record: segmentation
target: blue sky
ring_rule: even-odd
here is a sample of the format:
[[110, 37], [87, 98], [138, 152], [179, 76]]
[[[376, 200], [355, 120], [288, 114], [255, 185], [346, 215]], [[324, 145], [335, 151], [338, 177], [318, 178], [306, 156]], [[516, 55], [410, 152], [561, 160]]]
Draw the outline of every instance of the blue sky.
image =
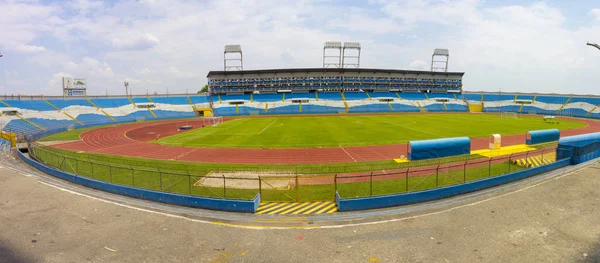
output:
[[464, 84], [466, 90], [600, 94], [597, 87], [600, 82], [600, 51], [584, 46], [587, 41], [600, 41], [600, 3], [596, 1], [551, 1], [409, 0], [405, 1], [377, 0], [328, 1], [320, 0], [288, 1], [284, 0], [262, 1], [171, 1], [151, 0], [129, 1], [0, 1], [0, 54], [0, 94], [61, 94], [61, 77], [87, 77], [89, 94], [124, 94], [123, 81], [128, 79], [134, 94], [196, 91], [205, 84], [207, 71], [223, 69], [222, 47], [227, 44], [241, 44], [244, 52], [244, 69], [255, 69], [291, 67], [320, 67], [323, 41], [359, 41], [362, 45], [361, 68], [428, 69], [433, 48], [446, 48], [450, 50], [450, 71], [465, 71]]

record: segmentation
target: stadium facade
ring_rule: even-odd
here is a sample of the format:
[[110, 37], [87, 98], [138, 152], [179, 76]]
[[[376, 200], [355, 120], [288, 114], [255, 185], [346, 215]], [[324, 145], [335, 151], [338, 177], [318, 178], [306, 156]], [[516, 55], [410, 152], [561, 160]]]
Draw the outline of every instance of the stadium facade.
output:
[[210, 71], [207, 76], [211, 94], [223, 94], [256, 92], [260, 93], [334, 91], [400, 92], [409, 91], [413, 92], [456, 93], [461, 93], [463, 72], [440, 72], [382, 69], [344, 68], [297, 68], [293, 69], [276, 69], [233, 71]]

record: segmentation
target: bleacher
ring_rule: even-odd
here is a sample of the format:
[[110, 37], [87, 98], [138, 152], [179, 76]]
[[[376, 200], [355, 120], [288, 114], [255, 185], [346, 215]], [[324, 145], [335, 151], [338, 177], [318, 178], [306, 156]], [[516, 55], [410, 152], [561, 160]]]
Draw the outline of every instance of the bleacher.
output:
[[[44, 129], [85, 125], [144, 120], [195, 117], [190, 102], [199, 107], [212, 107], [216, 116], [238, 116], [256, 114], [296, 114], [348, 112], [352, 113], [369, 112], [421, 112], [420, 104], [427, 112], [467, 112], [468, 108], [464, 100], [476, 103], [481, 102], [482, 93], [457, 94], [456, 99], [453, 93], [426, 93], [413, 91], [395, 92], [329, 91], [296, 92], [252, 94], [225, 94], [209, 96], [197, 95], [182, 96], [141, 96], [130, 98], [135, 103], [155, 103], [151, 110], [133, 106], [130, 100], [125, 97], [115, 98], [92, 98], [88, 100], [80, 98], [68, 99], [50, 98], [45, 101], [40, 98], [19, 100], [11, 98], [2, 101], [13, 108], [0, 104], [0, 108], [16, 110], [20, 116], [1, 116], [0, 127], [5, 131], [17, 131], [21, 133], [36, 133]], [[516, 112], [549, 115], [566, 115], [578, 117], [600, 118], [600, 97], [588, 96], [574, 96], [539, 94], [483, 93], [484, 112]], [[239, 101], [234, 105], [228, 104], [231, 101]], [[448, 99], [442, 103], [437, 99]], [[26, 118], [30, 123], [20, 118]], [[300, 104], [297, 100], [304, 100]]]
[[14, 108], [26, 109], [28, 110], [49, 111], [56, 111], [56, 109], [51, 106], [44, 101], [42, 100], [3, 100], [4, 102], [8, 104]]
[[336, 100], [340, 101], [343, 100], [340, 92], [318, 92], [319, 100]]
[[400, 94], [401, 98], [407, 100], [425, 100], [427, 99], [424, 94], [425, 93], [417, 92], [404, 92]]
[[344, 92], [344, 96], [346, 100], [363, 100], [368, 99], [368, 96], [363, 92]]
[[[176, 97], [153, 97], [149, 98], [155, 103], [158, 103], [176, 105], [184, 105], [189, 104], [187, 97], [183, 96], [180, 96]], [[193, 99], [191, 97], [192, 101], [193, 103]], [[201, 103], [205, 103], [203, 102], [198, 102]]]
[[54, 105], [58, 108], [61, 109], [66, 108], [70, 106], [91, 106], [91, 105], [87, 100], [77, 99], [72, 99], [67, 100], [49, 100], [47, 101]]
[[125, 106], [131, 106], [131, 102], [126, 98], [113, 98], [107, 99], [109, 98], [105, 99], [91, 99], [92, 102], [100, 108], [115, 108]]
[[[130, 101], [127, 97], [111, 98], [96, 97], [87, 99], [83, 98], [63, 98], [51, 97], [46, 100], [39, 96], [22, 97], [24, 99], [4, 98], [0, 106], [4, 112], [13, 111], [17, 114], [3, 114], [0, 118], [0, 130], [17, 133], [21, 135], [26, 135], [38, 133], [44, 130], [63, 129], [70, 127], [81, 127], [119, 122], [129, 122], [143, 120], [196, 117], [196, 113], [193, 111], [187, 96], [172, 96], [168, 97], [158, 96], [150, 98], [143, 96], [132, 97]], [[210, 107], [208, 96], [194, 95], [189, 96], [193, 103], [201, 107]], [[136, 104], [144, 104], [154, 102], [154, 106], [149, 109], [140, 107]], [[132, 101], [139, 107], [133, 107]]]
[[[282, 95], [280, 94], [254, 94], [253, 96], [253, 100], [256, 102], [272, 102], [281, 101], [282, 99]], [[223, 97], [222, 95], [221, 97]]]

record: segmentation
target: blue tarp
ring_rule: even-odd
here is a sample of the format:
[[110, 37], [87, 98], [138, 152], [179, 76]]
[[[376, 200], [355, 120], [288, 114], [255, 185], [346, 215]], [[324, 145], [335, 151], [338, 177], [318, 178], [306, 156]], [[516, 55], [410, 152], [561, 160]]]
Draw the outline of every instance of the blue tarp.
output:
[[420, 160], [452, 156], [470, 154], [470, 139], [467, 137], [459, 137], [455, 138], [449, 138], [429, 140], [413, 141], [409, 141], [408, 160]]
[[527, 133], [527, 137], [526, 144], [529, 145], [544, 143], [555, 141], [558, 141], [560, 137], [560, 131], [557, 129], [549, 129], [547, 130], [542, 130], [530, 131]]

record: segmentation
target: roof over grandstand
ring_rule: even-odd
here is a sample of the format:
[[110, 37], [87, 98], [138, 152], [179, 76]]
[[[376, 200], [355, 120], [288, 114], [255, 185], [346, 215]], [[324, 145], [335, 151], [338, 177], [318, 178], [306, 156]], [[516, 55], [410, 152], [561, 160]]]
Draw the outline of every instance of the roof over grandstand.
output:
[[385, 69], [352, 68], [290, 68], [288, 69], [268, 69], [254, 70], [232, 71], [209, 71], [207, 76], [208, 78], [216, 76], [237, 75], [245, 75], [268, 74], [304, 73], [371, 73], [404, 74], [429, 75], [462, 77], [465, 73], [463, 72], [437, 72], [429, 71], [407, 70]]

